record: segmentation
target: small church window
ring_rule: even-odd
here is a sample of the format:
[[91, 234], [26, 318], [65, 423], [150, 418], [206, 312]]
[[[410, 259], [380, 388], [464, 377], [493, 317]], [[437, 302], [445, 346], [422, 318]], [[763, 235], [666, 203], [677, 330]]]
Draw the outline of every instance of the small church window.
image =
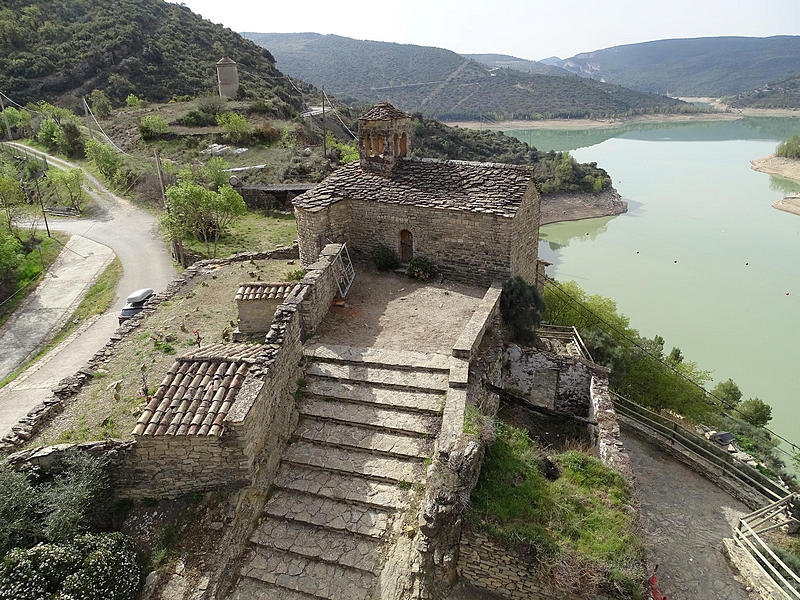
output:
[[408, 147], [407, 137], [406, 133], [402, 133], [400, 137], [400, 142], [399, 147], [400, 145], [398, 156], [406, 156], [408, 150], [407, 145]]
[[376, 147], [373, 155], [378, 155], [379, 157], [383, 157], [384, 151], [384, 140], [382, 135], [378, 135], [377, 138]]
[[395, 133], [393, 137], [393, 152], [394, 156], [398, 156], [399, 154], [399, 137], [397, 133]]
[[365, 152], [367, 156], [373, 156], [371, 135], [367, 134], [365, 137]]

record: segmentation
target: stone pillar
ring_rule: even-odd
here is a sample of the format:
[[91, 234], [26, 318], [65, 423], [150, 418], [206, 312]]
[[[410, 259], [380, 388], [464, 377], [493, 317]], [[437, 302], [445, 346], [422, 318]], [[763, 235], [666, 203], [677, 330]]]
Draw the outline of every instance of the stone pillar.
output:
[[239, 88], [239, 81], [237, 63], [228, 57], [223, 57], [216, 64], [218, 79], [219, 95], [223, 97], [235, 98]]

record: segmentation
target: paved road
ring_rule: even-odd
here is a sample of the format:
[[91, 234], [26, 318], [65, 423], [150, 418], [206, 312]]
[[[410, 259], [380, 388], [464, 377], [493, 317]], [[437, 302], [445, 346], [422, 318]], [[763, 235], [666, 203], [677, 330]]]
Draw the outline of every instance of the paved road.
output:
[[80, 236], [72, 236], [35, 289], [20, 305], [5, 324], [0, 329], [0, 379], [4, 378], [52, 338], [65, 323], [96, 279], [114, 258], [113, 252], [106, 246]]
[[722, 539], [731, 535], [731, 527], [741, 516], [750, 512], [747, 507], [704, 478], [656, 447], [623, 430], [623, 440], [630, 453], [636, 480], [637, 493], [647, 544], [652, 562], [658, 565], [659, 590], [671, 600], [748, 600], [749, 596], [741, 583], [737, 581], [721, 550]]
[[[90, 174], [85, 172], [89, 191], [96, 201], [97, 211], [91, 219], [55, 219], [50, 224], [51, 228], [82, 236], [112, 249], [122, 263], [123, 273], [117, 292], [116, 301], [106, 314], [83, 325], [76, 334], [56, 348], [12, 383], [0, 390], [0, 437], [6, 434], [14, 424], [47, 395], [55, 383], [72, 374], [106, 343], [117, 326], [116, 315], [130, 292], [143, 287], [151, 287], [158, 291], [163, 290], [174, 276], [175, 272], [155, 216], [134, 206], [126, 200], [115, 195]], [[13, 144], [42, 156], [46, 156], [51, 165], [63, 169], [75, 167], [76, 165], [20, 144]]]

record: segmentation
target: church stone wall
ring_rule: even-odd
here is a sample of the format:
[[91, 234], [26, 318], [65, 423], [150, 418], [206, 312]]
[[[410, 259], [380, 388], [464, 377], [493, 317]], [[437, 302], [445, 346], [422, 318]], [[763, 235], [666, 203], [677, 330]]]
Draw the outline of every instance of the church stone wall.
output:
[[530, 283], [536, 283], [540, 216], [540, 196], [535, 183], [531, 181], [526, 192], [525, 196], [519, 209], [512, 220], [513, 241], [511, 249], [511, 270], [513, 275], [519, 275]]

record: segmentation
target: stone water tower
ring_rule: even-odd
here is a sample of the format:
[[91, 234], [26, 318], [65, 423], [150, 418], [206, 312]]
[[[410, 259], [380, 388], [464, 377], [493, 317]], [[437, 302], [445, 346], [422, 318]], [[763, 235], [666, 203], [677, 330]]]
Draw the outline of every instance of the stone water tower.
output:
[[228, 57], [223, 57], [216, 64], [218, 79], [219, 93], [221, 97], [235, 98], [239, 88], [239, 81], [237, 63]]

